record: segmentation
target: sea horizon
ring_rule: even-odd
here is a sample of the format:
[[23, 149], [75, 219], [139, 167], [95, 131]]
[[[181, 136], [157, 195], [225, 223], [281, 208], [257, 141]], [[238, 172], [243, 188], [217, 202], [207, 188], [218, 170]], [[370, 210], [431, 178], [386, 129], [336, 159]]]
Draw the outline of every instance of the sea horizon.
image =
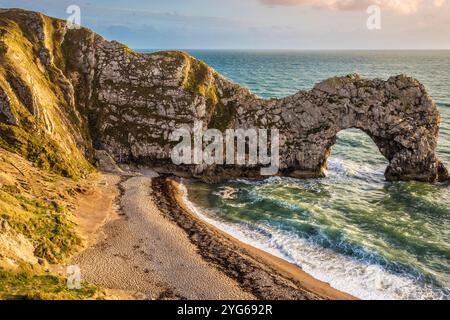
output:
[[139, 52], [148, 50], [153, 51], [157, 50], [158, 51], [301, 51], [351, 51], [363, 52], [366, 51], [427, 51], [450, 51], [450, 48], [436, 49], [417, 48], [415, 49], [395, 49], [391, 48], [379, 49], [326, 49], [303, 49], [299, 48], [295, 49], [271, 48], [261, 48], [257, 49], [251, 48], [198, 48], [145, 48], [139, 48], [129, 47], [133, 50]]
[[216, 319], [238, 316], [280, 317], [283, 312], [294, 313], [309, 305], [316, 316], [328, 309], [310, 301], [327, 300], [450, 300], [450, 37], [450, 0], [380, 0], [374, 5], [355, 0], [160, 1], [130, 1], [126, 6], [106, 0], [64, 1], [4, 0], [0, 9], [0, 300], [148, 300], [140, 306], [171, 317]]
[[[445, 280], [445, 274], [450, 272], [450, 250], [441, 258], [441, 252], [437, 249], [435, 259], [439, 259], [439, 272], [433, 275], [435, 266], [426, 263], [419, 249], [422, 239], [403, 235], [409, 224], [431, 224], [435, 233], [443, 232], [439, 242], [444, 248], [450, 237], [434, 219], [436, 213], [445, 222], [450, 216], [450, 189], [448, 184], [439, 184], [429, 187], [411, 183], [390, 183], [385, 181], [384, 172], [388, 163], [369, 136], [360, 130], [346, 129], [339, 134], [328, 161], [328, 176], [320, 180], [284, 178], [270, 178], [261, 182], [239, 179], [216, 185], [209, 185], [186, 182], [186, 199], [201, 218], [244, 241], [301, 267], [315, 277], [330, 284], [335, 288], [363, 299], [450, 299], [450, 291], [444, 288], [450, 285], [450, 279]], [[300, 90], [311, 90], [314, 85], [332, 76], [359, 73], [366, 78], [386, 78], [404, 73], [418, 77], [437, 102], [442, 118], [438, 156], [450, 166], [450, 94], [445, 85], [450, 77], [445, 67], [450, 61], [450, 51], [416, 51], [406, 55], [403, 51], [324, 51], [320, 53], [305, 51], [286, 52], [270, 51], [266, 54], [260, 51], [194, 50], [189, 53], [210, 65], [228, 78], [264, 98], [280, 98], [294, 94]], [[230, 189], [239, 190], [233, 199], [222, 198], [223, 191]], [[396, 224], [395, 231], [385, 229], [384, 224]], [[404, 224], [393, 223], [399, 215], [405, 219]], [[410, 254], [409, 261], [394, 258], [396, 254], [405, 258]], [[398, 240], [408, 249], [399, 248]], [[433, 281], [445, 281], [433, 286]], [[417, 244], [416, 252], [412, 249]], [[408, 202], [417, 203], [410, 206]]]

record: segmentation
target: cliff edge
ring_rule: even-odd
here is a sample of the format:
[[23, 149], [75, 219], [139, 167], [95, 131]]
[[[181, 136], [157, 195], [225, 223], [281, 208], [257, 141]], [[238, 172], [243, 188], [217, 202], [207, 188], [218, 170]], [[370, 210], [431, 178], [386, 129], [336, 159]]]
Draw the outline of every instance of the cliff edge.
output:
[[[145, 163], [169, 168], [171, 164], [170, 153], [174, 143], [170, 141], [170, 134], [182, 125], [191, 129], [195, 121], [202, 121], [204, 129], [259, 128], [278, 129], [280, 133], [280, 174], [297, 177], [320, 177], [324, 175], [328, 156], [339, 132], [348, 128], [357, 128], [369, 135], [389, 162], [386, 174], [387, 180], [414, 180], [430, 182], [449, 179], [448, 172], [435, 155], [441, 115], [422, 84], [410, 77], [402, 75], [383, 80], [365, 80], [356, 75], [332, 78], [318, 84], [310, 91], [302, 91], [283, 99], [264, 100], [222, 77], [211, 68], [183, 52], [161, 52], [150, 54], [140, 54], [115, 41], [109, 42], [88, 29], [69, 29], [64, 21], [47, 17], [41, 14], [17, 9], [0, 11], [0, 146], [21, 155], [43, 167], [70, 177], [82, 177], [93, 168], [95, 148], [105, 150], [118, 162]], [[195, 175], [217, 179], [239, 176], [259, 176], [255, 167], [189, 165], [177, 168]]]

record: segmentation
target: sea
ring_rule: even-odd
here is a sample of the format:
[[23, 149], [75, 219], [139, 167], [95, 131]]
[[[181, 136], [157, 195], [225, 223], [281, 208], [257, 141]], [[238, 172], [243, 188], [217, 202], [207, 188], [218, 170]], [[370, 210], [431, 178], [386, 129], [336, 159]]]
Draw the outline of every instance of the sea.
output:
[[[418, 299], [450, 299], [450, 183], [386, 182], [383, 175], [388, 163], [371, 140], [364, 132], [355, 129], [341, 131], [328, 162], [328, 174], [326, 178], [301, 180], [290, 178], [272, 177], [262, 181], [236, 180], [218, 184], [207, 184], [189, 181], [184, 182], [185, 196], [191, 207], [201, 218], [245, 242], [297, 265], [317, 279], [327, 282], [333, 287], [362, 299]], [[437, 154], [450, 169], [450, 51], [294, 51], [188, 50], [190, 54], [205, 62], [228, 79], [250, 89], [254, 93], [263, 98], [279, 98], [291, 95], [300, 90], [309, 90], [318, 82], [334, 76], [357, 73], [364, 77], [387, 79], [391, 76], [405, 74], [415, 77], [423, 83], [438, 106], [442, 119]], [[240, 190], [231, 198], [223, 198], [223, 191], [230, 187]]]

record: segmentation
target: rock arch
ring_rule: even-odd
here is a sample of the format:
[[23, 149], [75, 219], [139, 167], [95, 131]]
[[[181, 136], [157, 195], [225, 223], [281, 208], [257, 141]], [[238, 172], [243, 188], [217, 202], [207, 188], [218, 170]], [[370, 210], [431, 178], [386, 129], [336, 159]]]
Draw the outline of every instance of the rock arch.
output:
[[336, 77], [317, 84], [311, 92], [301, 92], [293, 96], [278, 101], [270, 110], [281, 110], [281, 122], [276, 125], [286, 133], [286, 140], [282, 147], [282, 169], [285, 174], [297, 177], [306, 177], [323, 176], [329, 154], [339, 132], [351, 128], [359, 129], [367, 134], [374, 141], [381, 153], [390, 162], [385, 174], [387, 181], [412, 180], [429, 182], [448, 179], [448, 173], [442, 163], [437, 159], [435, 151], [437, 146], [440, 118], [438, 109], [424, 88], [417, 80], [403, 75], [391, 78], [387, 81], [379, 80], [365, 80], [356, 75], [351, 75], [346, 77]]
[[[278, 128], [282, 137], [280, 148], [280, 174], [299, 177], [323, 177], [330, 151], [336, 140], [337, 133], [348, 128], [357, 128], [369, 135], [389, 162], [386, 174], [387, 180], [415, 180], [431, 182], [448, 179], [448, 172], [435, 155], [440, 118], [437, 108], [423, 86], [415, 79], [405, 76], [392, 77], [386, 81], [363, 79], [356, 75], [332, 78], [318, 84], [310, 92], [303, 91], [283, 99], [263, 100], [245, 89], [225, 79], [204, 63], [183, 52], [176, 51], [139, 54], [117, 42], [110, 42], [86, 29], [66, 29], [64, 23], [35, 13], [12, 9], [0, 11], [2, 37], [0, 41], [0, 57], [4, 60], [7, 72], [0, 73], [0, 127], [5, 129], [0, 133], [8, 136], [8, 140], [24, 144], [11, 148], [24, 150], [36, 140], [35, 132], [46, 132], [50, 159], [56, 154], [65, 171], [80, 174], [87, 168], [87, 160], [92, 161], [94, 148], [104, 149], [117, 161], [159, 165], [170, 172], [172, 142], [169, 137], [172, 132], [180, 126], [192, 127], [196, 121], [201, 121], [208, 127], [220, 129]], [[257, 176], [258, 168], [229, 167], [225, 166], [202, 167], [186, 165], [175, 169], [198, 175], [209, 176], [216, 180], [246, 176]], [[41, 101], [39, 89], [52, 101], [42, 105], [42, 113], [51, 115], [57, 124], [53, 130], [47, 130], [47, 123], [35, 114], [35, 101]], [[30, 90], [32, 83], [47, 84]], [[17, 33], [29, 34], [29, 37], [12, 37]], [[24, 64], [34, 72], [25, 75]], [[29, 50], [25, 56], [18, 48], [25, 47]], [[20, 66], [15, 56], [24, 56]], [[28, 46], [30, 38], [40, 40]], [[46, 37], [59, 40], [45, 42]], [[54, 28], [46, 28], [52, 20]]]

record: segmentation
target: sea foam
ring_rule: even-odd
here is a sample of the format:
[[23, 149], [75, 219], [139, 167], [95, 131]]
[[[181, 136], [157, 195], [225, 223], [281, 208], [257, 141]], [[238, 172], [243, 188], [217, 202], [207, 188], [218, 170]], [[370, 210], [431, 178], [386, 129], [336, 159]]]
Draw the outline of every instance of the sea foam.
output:
[[245, 243], [274, 255], [298, 266], [317, 279], [329, 283], [332, 287], [355, 296], [361, 299], [380, 300], [389, 300], [406, 299], [410, 300], [435, 299], [449, 299], [448, 293], [434, 288], [429, 285], [421, 283], [409, 275], [394, 274], [380, 266], [363, 260], [357, 259], [337, 253], [330, 249], [325, 248], [307, 239], [301, 238], [295, 234], [279, 230], [266, 224], [259, 224], [255, 225], [230, 223], [221, 219], [208, 210], [199, 208], [189, 200], [188, 191], [184, 184], [181, 184], [181, 189], [185, 203], [192, 212], [205, 221]]

